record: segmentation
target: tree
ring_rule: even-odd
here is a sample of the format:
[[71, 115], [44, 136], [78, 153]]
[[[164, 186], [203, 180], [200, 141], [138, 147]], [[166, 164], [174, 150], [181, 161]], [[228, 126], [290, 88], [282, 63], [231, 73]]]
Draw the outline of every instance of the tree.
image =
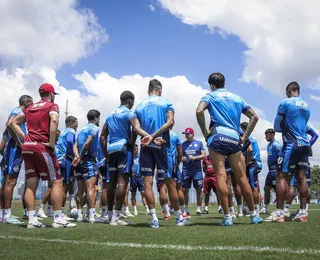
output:
[[320, 199], [320, 167], [319, 165], [315, 165], [311, 168], [312, 178], [312, 186], [310, 187], [312, 192], [312, 198]]

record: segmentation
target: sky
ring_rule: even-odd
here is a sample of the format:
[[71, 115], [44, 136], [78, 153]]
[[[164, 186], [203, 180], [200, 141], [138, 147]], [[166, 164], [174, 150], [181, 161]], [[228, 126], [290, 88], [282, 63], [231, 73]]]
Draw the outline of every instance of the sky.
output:
[[[136, 104], [147, 96], [147, 88], [149, 80], [155, 77], [163, 83], [163, 95], [171, 100], [176, 110], [176, 122], [174, 130], [180, 134], [186, 127], [194, 127], [196, 138], [203, 140], [195, 116], [195, 111], [200, 98], [210, 90], [207, 80], [210, 73], [219, 71], [225, 75], [227, 89], [243, 97], [258, 113], [260, 120], [253, 134], [258, 140], [264, 164], [264, 168], [261, 179], [266, 173], [266, 142], [263, 137], [265, 129], [272, 127], [279, 103], [285, 98], [285, 87], [291, 81], [298, 81], [301, 86], [301, 94], [309, 104], [311, 111], [310, 125], [318, 131], [320, 127], [320, 114], [316, 112], [320, 101], [320, 32], [319, 2], [315, 0], [303, 1], [271, 1], [191, 0], [110, 0], [106, 1], [70, 0], [42, 1], [38, 0], [5, 0], [0, 2], [0, 41], [5, 44], [0, 45], [0, 123], [0, 131], [3, 131], [6, 119], [11, 109], [17, 105], [20, 94], [29, 94], [38, 99], [37, 91], [41, 83], [48, 82], [54, 85], [61, 94], [56, 100], [60, 107], [61, 113], [60, 128], [63, 128], [65, 104], [69, 99], [69, 114], [78, 117], [81, 127], [85, 125], [87, 111], [94, 108], [102, 112], [102, 121], [119, 103], [120, 92], [130, 89], [136, 96]], [[312, 164], [319, 163], [320, 157], [320, 146], [316, 142]], [[277, 139], [282, 140], [278, 134]]]

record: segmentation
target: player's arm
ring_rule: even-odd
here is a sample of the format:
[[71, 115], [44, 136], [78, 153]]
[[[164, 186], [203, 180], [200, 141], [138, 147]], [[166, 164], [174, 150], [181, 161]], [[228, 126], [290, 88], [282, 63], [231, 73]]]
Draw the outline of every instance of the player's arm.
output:
[[307, 126], [307, 134], [311, 136], [311, 138], [309, 142], [310, 142], [310, 146], [314, 146], [313, 145], [317, 140], [319, 136], [318, 135], [314, 130], [315, 129], [313, 129], [309, 126]]
[[274, 121], [274, 128], [275, 132], [282, 132], [283, 124], [286, 112], [286, 107], [284, 102], [281, 102], [278, 108], [277, 114], [276, 117]]
[[108, 158], [107, 143], [107, 136], [109, 135], [108, 128], [107, 124], [104, 124], [104, 125], [101, 132], [100, 138], [100, 142], [102, 150], [106, 159]]
[[258, 115], [255, 112], [251, 107], [246, 107], [248, 108], [243, 109], [243, 114], [247, 116], [249, 119], [248, 127], [247, 128], [242, 137], [240, 137], [242, 143], [244, 144], [247, 140], [251, 134], [255, 127], [259, 119]]
[[174, 111], [172, 110], [168, 110], [166, 114], [166, 123], [161, 126], [156, 132], [151, 135], [153, 140], [154, 140], [158, 137], [163, 133], [167, 131], [173, 127], [174, 123]]
[[10, 134], [11, 132], [12, 137], [21, 148], [21, 140], [23, 141], [25, 136], [24, 133], [21, 128], [20, 125], [25, 123], [26, 121], [25, 115], [24, 113], [20, 113], [20, 114], [16, 116], [7, 122], [7, 124]]
[[73, 147], [75, 143], [75, 135], [73, 133], [69, 133], [67, 136], [66, 140], [67, 144], [67, 148], [66, 155], [67, 158], [72, 161], [73, 160], [75, 156], [74, 154]]
[[91, 135], [90, 134], [84, 144], [80, 153], [80, 159], [82, 159], [88, 151], [90, 147], [92, 142], [93, 142], [94, 138], [95, 137]]
[[55, 145], [57, 133], [58, 126], [59, 120], [59, 114], [57, 112], [53, 111], [49, 113], [50, 119], [50, 128], [49, 143], [43, 143], [43, 144], [52, 149], [55, 150]]
[[73, 151], [75, 159], [79, 158], [80, 156], [79, 155], [78, 144], [78, 140], [76, 140], [73, 146]]
[[247, 152], [245, 160], [246, 166], [248, 166], [250, 164], [253, 152], [253, 148], [252, 144], [250, 144], [247, 150]]
[[192, 160], [204, 160], [206, 158], [206, 154], [205, 150], [201, 150], [201, 154], [197, 156], [189, 156], [189, 159]]
[[139, 122], [138, 118], [134, 118], [134, 131], [136, 134], [142, 136], [140, 137], [145, 137], [149, 135], [141, 126], [140, 121]]
[[134, 127], [135, 125], [134, 120], [135, 118], [133, 117], [129, 119], [130, 123], [132, 127], [132, 133], [130, 143], [130, 144], [133, 148], [136, 142], [137, 136], [137, 134], [135, 130], [134, 132]]
[[207, 129], [205, 119], [205, 115], [204, 113], [207, 108], [208, 108], [208, 104], [206, 102], [202, 101], [200, 101], [197, 108], [196, 113], [197, 121], [203, 135], [206, 140], [210, 134], [210, 131]]
[[8, 140], [8, 134], [7, 127], [3, 133], [2, 138], [0, 144], [0, 153], [2, 156], [5, 148], [5, 146]]
[[177, 162], [179, 166], [182, 161], [182, 153], [183, 155], [182, 150], [182, 146], [181, 145], [177, 145], [176, 147], [177, 151]]

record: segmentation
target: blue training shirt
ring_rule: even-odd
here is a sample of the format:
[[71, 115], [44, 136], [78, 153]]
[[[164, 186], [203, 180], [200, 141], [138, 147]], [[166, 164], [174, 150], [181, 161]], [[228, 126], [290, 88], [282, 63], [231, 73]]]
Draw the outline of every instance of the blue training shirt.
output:
[[[12, 117], [14, 117], [18, 115], [23, 112], [21, 108], [20, 107], [16, 107], [9, 113], [8, 118], [9, 120]], [[26, 123], [24, 123], [20, 125], [20, 127], [25, 135], [27, 134], [27, 130]], [[12, 138], [11, 134], [8, 131], [8, 140], [9, 142]]]
[[249, 135], [249, 139], [252, 145], [252, 161], [255, 161], [259, 167], [260, 168], [262, 169], [262, 163], [261, 159], [259, 146], [257, 141], [254, 137], [250, 136]]
[[220, 88], [207, 94], [201, 98], [200, 102], [204, 102], [208, 105], [208, 109], [212, 123], [215, 127], [217, 133], [220, 133], [239, 140], [240, 126], [240, 122], [241, 114], [247, 111], [250, 107], [242, 98], [228, 91], [224, 88]]
[[139, 159], [139, 154], [138, 156], [134, 156], [133, 158], [132, 171], [134, 177], [137, 178], [141, 178], [140, 166]]
[[67, 158], [72, 161], [74, 157], [73, 146], [75, 142], [75, 136], [76, 134], [74, 129], [70, 128], [66, 128], [59, 137], [57, 144], [55, 146], [55, 153], [57, 158], [60, 165], [64, 165], [66, 157]]
[[201, 151], [205, 150], [202, 142], [197, 140], [194, 140], [191, 142], [186, 141], [182, 143], [182, 150], [183, 156], [187, 157], [186, 161], [183, 162], [183, 173], [186, 174], [192, 174], [202, 172], [201, 160], [191, 160], [188, 158], [191, 154], [193, 156], [197, 156], [201, 155]]
[[[135, 111], [135, 114], [139, 121], [142, 127], [147, 133], [152, 134], [159, 130], [161, 126], [167, 122], [167, 111], [174, 111], [172, 103], [165, 98], [157, 95], [152, 95], [142, 101], [137, 107]], [[163, 146], [170, 147], [170, 136], [169, 131], [164, 132], [161, 136], [166, 142]], [[155, 144], [151, 142], [150, 146], [155, 146]]]
[[91, 136], [93, 137], [93, 141], [92, 141], [90, 146], [88, 150], [85, 155], [91, 157], [95, 157], [96, 159], [98, 145], [99, 139], [99, 127], [91, 123], [88, 123], [79, 133], [77, 138], [78, 142], [78, 150], [80, 154], [84, 144], [90, 135]]
[[283, 142], [286, 143], [293, 143], [297, 142], [299, 145], [310, 146], [309, 140], [307, 136], [307, 124], [310, 117], [310, 110], [308, 106], [307, 102], [300, 97], [293, 97], [285, 99], [281, 102], [278, 108], [278, 112], [274, 124], [274, 128], [276, 132], [282, 132]]
[[180, 139], [176, 132], [175, 132], [171, 130], [170, 133], [170, 145], [171, 153], [174, 159], [173, 161], [175, 165], [176, 163], [177, 165], [177, 147], [182, 146], [181, 140]]
[[280, 150], [281, 152], [282, 146], [279, 141], [275, 140], [271, 143], [270, 143], [267, 145], [268, 159], [267, 158], [268, 163], [269, 171], [276, 170], [277, 170], [277, 166], [279, 155]]
[[97, 153], [96, 157], [97, 167], [98, 168], [104, 165], [105, 159], [105, 158], [102, 148], [100, 141], [98, 141]]
[[131, 138], [131, 134], [132, 132], [130, 120], [135, 117], [134, 113], [131, 110], [124, 106], [120, 106], [110, 113], [110, 114], [107, 118], [105, 124], [108, 128], [108, 133], [109, 131], [108, 137], [109, 143], [108, 148], [108, 152], [111, 153], [119, 151], [121, 151], [126, 144], [128, 143]]

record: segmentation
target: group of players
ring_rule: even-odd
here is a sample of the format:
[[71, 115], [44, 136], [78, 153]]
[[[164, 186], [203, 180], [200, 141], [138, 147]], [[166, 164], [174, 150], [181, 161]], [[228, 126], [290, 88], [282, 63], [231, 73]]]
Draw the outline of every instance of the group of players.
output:
[[[53, 228], [68, 228], [77, 227], [62, 213], [67, 193], [72, 194], [72, 184], [77, 181], [77, 221], [100, 222], [107, 222], [111, 225], [129, 225], [123, 219], [122, 208], [126, 201], [129, 180], [134, 197], [138, 188], [141, 193], [147, 210], [151, 215], [151, 228], [159, 228], [159, 221], [156, 214], [153, 186], [155, 174], [165, 219], [171, 219], [168, 203], [169, 200], [176, 217], [176, 226], [187, 226], [191, 224], [188, 203], [188, 192], [192, 182], [197, 192], [197, 215], [201, 215], [202, 187], [205, 192], [205, 209], [202, 213], [207, 214], [210, 190], [214, 189], [224, 215], [221, 226], [233, 226], [234, 211], [232, 195], [232, 185], [237, 200], [239, 216], [243, 216], [243, 198], [253, 225], [263, 221], [259, 214], [260, 195], [258, 175], [262, 168], [258, 143], [251, 135], [258, 120], [256, 113], [242, 98], [226, 90], [224, 76], [220, 73], [212, 73], [209, 77], [208, 82], [212, 91], [202, 97], [196, 111], [197, 121], [208, 146], [209, 156], [206, 155], [202, 142], [194, 139], [194, 130], [188, 127], [184, 132], [186, 140], [183, 144], [176, 133], [172, 131], [176, 119], [172, 103], [162, 96], [162, 83], [154, 78], [149, 83], [147, 97], [132, 111], [135, 100], [134, 94], [128, 90], [120, 94], [120, 105], [109, 114], [99, 135], [100, 112], [93, 109], [87, 113], [88, 124], [76, 135], [78, 121], [76, 117], [70, 116], [65, 119], [66, 128], [58, 138], [59, 107], [54, 102], [56, 94], [53, 86], [47, 83], [40, 86], [39, 91], [41, 101], [34, 103], [32, 97], [25, 95], [20, 98], [18, 107], [10, 113], [3, 136], [0, 149], [3, 154], [2, 167], [4, 175], [0, 199], [0, 218], [2, 222], [16, 224], [21, 223], [11, 212], [11, 204], [13, 191], [23, 160], [25, 164], [26, 186], [23, 200], [29, 228], [45, 228], [37, 216], [35, 205], [35, 196], [40, 179], [49, 181], [50, 189], [50, 199], [53, 209]], [[265, 207], [263, 211], [267, 214], [270, 197], [270, 189], [276, 185], [276, 193], [277, 209], [265, 220], [279, 222], [285, 222], [284, 201], [289, 202], [292, 192], [288, 188], [291, 180], [295, 177], [300, 195], [300, 209], [294, 220], [306, 222], [308, 217], [306, 209], [308, 194], [306, 173], [310, 167], [308, 161], [312, 145], [319, 136], [307, 125], [310, 115], [310, 111], [306, 102], [300, 96], [300, 88], [297, 82], [290, 82], [286, 89], [287, 98], [279, 106], [273, 129], [269, 129], [265, 132], [268, 143], [268, 159], [269, 171], [266, 182], [265, 193]], [[103, 180], [101, 200], [101, 217], [96, 211], [96, 188], [99, 174]], [[275, 140], [275, 131], [282, 133], [283, 147]], [[209, 111], [211, 121], [208, 128], [205, 120], [204, 110]], [[249, 117], [249, 122], [240, 123], [241, 113]], [[86, 202], [88, 210], [86, 215], [81, 211]], [[136, 141], [138, 136], [141, 136], [140, 151]], [[183, 162], [182, 173], [178, 168]], [[202, 170], [206, 173], [203, 180]], [[137, 207], [133, 199], [135, 212]], [[308, 139], [308, 133], [313, 137]]]

